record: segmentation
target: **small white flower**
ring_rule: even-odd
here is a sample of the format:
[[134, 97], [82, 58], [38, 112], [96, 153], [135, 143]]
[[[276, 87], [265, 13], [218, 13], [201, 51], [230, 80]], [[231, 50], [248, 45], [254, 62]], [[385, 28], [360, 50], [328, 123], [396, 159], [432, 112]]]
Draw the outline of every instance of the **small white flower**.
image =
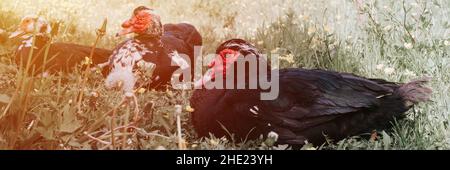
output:
[[445, 46], [450, 46], [450, 42], [447, 40], [445, 40], [444, 43]]
[[407, 49], [412, 49], [413, 48], [413, 44], [411, 43], [404, 43], [404, 47]]
[[281, 49], [277, 47], [277, 48], [274, 49], [270, 52], [273, 53], [279, 53], [277, 52]]
[[277, 141], [279, 136], [276, 132], [271, 131], [271, 132], [268, 133], [268, 138], [270, 138], [274, 140], [275, 141]]
[[382, 70], [384, 68], [384, 64], [379, 64], [377, 65], [376, 66], [377, 71], [378, 70]]
[[90, 93], [91, 96], [95, 98], [98, 98], [99, 97], [99, 93], [95, 91], [94, 91]]
[[395, 69], [393, 68], [387, 67], [389, 68], [385, 68], [384, 71], [385, 73], [389, 75], [394, 73], [395, 71]]
[[316, 32], [316, 29], [313, 27], [309, 27], [308, 30], [307, 34], [310, 35]]
[[409, 76], [415, 76], [417, 75], [413, 72], [407, 69], [407, 71], [406, 69], [404, 75]]
[[225, 142], [229, 140], [225, 137], [221, 137], [223, 138], [220, 138], [220, 140]]
[[159, 146], [154, 150], [168, 150], [163, 146]]
[[47, 72], [42, 73], [42, 77], [45, 78], [46, 78], [50, 77], [50, 73], [46, 71]]
[[209, 141], [211, 145], [217, 146], [219, 143], [219, 141], [213, 139], [209, 139], [211, 140]]

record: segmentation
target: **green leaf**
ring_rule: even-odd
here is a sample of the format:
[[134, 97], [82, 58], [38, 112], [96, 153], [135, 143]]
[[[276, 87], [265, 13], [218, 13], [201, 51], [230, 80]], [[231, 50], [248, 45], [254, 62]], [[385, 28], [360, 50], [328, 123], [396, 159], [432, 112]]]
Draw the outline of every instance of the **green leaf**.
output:
[[304, 145], [301, 149], [302, 150], [317, 150], [317, 147], [316, 149], [312, 143], [308, 143]]
[[75, 140], [70, 140], [68, 143], [68, 145], [73, 147], [82, 148], [83, 146], [83, 145], [79, 143]]
[[382, 133], [382, 138], [384, 139], [382, 139], [384, 147], [384, 149], [388, 149], [392, 142], [391, 138], [384, 130]]
[[0, 94], [0, 103], [4, 103], [5, 104], [9, 103], [11, 99], [8, 95], [4, 94]]
[[75, 113], [70, 111], [70, 105], [66, 105], [63, 109], [63, 116], [62, 120], [63, 120], [60, 126], [60, 131], [63, 132], [72, 133], [82, 126], [82, 124], [80, 120], [78, 120], [75, 114]]
[[43, 127], [46, 128], [51, 128], [51, 126], [55, 124], [55, 122], [53, 114], [49, 113], [40, 113], [39, 116], [39, 120]]
[[48, 129], [41, 126], [40, 126], [36, 128], [36, 131], [41, 134], [44, 138], [45, 139], [49, 140], [53, 140], [55, 139], [54, 136], [54, 131], [52, 129]]

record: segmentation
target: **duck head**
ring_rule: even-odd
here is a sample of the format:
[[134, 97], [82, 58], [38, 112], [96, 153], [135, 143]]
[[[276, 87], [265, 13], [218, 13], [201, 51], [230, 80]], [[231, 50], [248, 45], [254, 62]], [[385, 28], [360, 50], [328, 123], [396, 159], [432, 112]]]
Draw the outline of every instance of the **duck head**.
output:
[[211, 69], [210, 73], [210, 77], [214, 79], [216, 76], [216, 74], [222, 74], [222, 78], [226, 78], [227, 72], [231, 67], [233, 65], [240, 59], [246, 59], [246, 57], [255, 57], [257, 60], [260, 56], [260, 54], [255, 46], [244, 40], [240, 39], [233, 39], [227, 41], [223, 43], [218, 47], [216, 51], [217, 57], [207, 66]]
[[36, 35], [43, 35], [50, 34], [51, 32], [51, 28], [47, 21], [44, 18], [32, 15], [28, 15], [30, 16], [25, 16], [21, 21], [16, 30], [12, 33], [11, 33], [9, 37], [10, 39], [19, 37], [20, 38], [26, 38], [32, 36], [33, 33], [36, 32]]
[[148, 8], [144, 6], [139, 6], [141, 7], [136, 8], [133, 13], [130, 19], [126, 20], [122, 25], [122, 29], [118, 34], [117, 32], [116, 36], [121, 36], [133, 33], [140, 35], [148, 35], [158, 37], [162, 36], [163, 30], [163, 29], [160, 17], [153, 9]]

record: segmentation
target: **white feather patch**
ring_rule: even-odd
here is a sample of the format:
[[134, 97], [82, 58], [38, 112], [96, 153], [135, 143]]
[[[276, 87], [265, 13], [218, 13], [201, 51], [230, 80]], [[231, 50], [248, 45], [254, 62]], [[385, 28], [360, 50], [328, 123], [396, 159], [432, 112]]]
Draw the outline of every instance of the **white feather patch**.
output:
[[[134, 40], [129, 40], [115, 51], [111, 57], [112, 61], [113, 67], [104, 84], [109, 88], [113, 88], [122, 82], [123, 84], [122, 90], [126, 93], [130, 93], [133, 92], [134, 87], [136, 83], [137, 79], [133, 73], [133, 69], [136, 64], [140, 62], [140, 65], [144, 67], [152, 67], [145, 62], [142, 63], [143, 54], [144, 55], [150, 51], [144, 46], [146, 45], [136, 43]], [[140, 49], [142, 50], [138, 50], [138, 46]]]

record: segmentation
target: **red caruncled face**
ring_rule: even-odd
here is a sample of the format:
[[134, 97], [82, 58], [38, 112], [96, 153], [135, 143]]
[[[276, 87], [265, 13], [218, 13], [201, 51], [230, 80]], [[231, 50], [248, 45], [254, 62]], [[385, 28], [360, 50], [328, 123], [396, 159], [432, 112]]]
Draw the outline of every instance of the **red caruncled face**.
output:
[[118, 36], [125, 35], [131, 33], [136, 33], [141, 34], [146, 32], [149, 27], [150, 29], [152, 17], [150, 13], [147, 11], [143, 10], [138, 12], [137, 11], [136, 15], [132, 16], [129, 20], [125, 21], [122, 25], [123, 29], [118, 33]]
[[217, 77], [214, 75], [222, 73], [224, 79], [225, 77], [226, 79], [227, 70], [231, 65], [235, 63], [237, 59], [240, 55], [240, 53], [231, 49], [225, 49], [220, 52], [218, 57], [212, 62], [207, 66], [211, 69], [212, 69], [211, 76], [213, 78]]

